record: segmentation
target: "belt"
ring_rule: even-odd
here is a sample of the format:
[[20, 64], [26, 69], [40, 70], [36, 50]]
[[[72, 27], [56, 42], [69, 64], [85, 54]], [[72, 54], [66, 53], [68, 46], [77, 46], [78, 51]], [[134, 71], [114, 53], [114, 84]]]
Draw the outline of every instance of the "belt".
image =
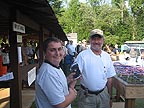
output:
[[87, 88], [82, 85], [81, 84], [81, 88], [86, 91], [90, 94], [94, 94], [97, 95], [101, 93], [105, 88], [105, 86], [103, 89], [95, 91], [91, 91], [87, 89]]

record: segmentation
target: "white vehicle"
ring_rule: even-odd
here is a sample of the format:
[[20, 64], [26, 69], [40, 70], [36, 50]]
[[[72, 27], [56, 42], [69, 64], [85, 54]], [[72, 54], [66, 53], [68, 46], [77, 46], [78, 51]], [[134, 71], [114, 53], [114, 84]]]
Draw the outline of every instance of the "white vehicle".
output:
[[130, 46], [126, 44], [123, 45], [121, 45], [121, 52], [125, 52], [125, 51], [129, 53], [132, 47], [133, 48], [134, 48], [138, 55], [139, 57], [144, 50], [144, 47], [134, 46], [135, 45], [131, 46]]
[[[144, 52], [144, 42], [139, 44], [137, 41], [132, 42], [134, 43], [130, 42], [132, 43], [125, 43], [125, 44], [121, 46], [121, 52], [127, 52], [125, 53], [129, 54], [131, 49], [134, 48], [137, 53], [137, 57], [133, 58], [132, 59], [129, 55], [129, 59], [125, 62], [125, 64], [130, 65], [132, 65], [144, 67], [144, 59], [141, 59], [142, 52]], [[136, 42], [138, 43], [135, 43]]]

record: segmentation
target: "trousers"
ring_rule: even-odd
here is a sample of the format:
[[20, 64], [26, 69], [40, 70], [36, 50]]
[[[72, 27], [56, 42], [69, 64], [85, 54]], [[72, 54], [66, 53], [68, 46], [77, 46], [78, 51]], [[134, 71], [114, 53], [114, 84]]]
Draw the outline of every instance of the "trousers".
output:
[[88, 93], [86, 94], [85, 95], [85, 90], [81, 88], [80, 89], [78, 92], [78, 108], [110, 108], [110, 103], [109, 105], [110, 101], [110, 98], [107, 87], [105, 87], [105, 88], [102, 92], [97, 95]]

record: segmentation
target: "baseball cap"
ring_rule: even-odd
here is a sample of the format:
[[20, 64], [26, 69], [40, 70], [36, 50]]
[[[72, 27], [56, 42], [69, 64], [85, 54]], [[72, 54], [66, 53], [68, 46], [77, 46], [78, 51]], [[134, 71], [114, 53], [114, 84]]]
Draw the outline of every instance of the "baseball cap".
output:
[[99, 29], [93, 29], [95, 30], [91, 30], [90, 34], [90, 38], [94, 37], [98, 37], [97, 36], [102, 38], [103, 36], [104, 38], [103, 31]]

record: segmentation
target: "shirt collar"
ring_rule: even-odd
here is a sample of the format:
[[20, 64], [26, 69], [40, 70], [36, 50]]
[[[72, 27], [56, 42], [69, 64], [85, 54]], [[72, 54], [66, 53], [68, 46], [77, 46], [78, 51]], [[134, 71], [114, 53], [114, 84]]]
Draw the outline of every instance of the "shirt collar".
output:
[[44, 62], [49, 64], [54, 67], [58, 69], [60, 69], [60, 66], [58, 66], [58, 67], [51, 63], [47, 60], [44, 60]]

